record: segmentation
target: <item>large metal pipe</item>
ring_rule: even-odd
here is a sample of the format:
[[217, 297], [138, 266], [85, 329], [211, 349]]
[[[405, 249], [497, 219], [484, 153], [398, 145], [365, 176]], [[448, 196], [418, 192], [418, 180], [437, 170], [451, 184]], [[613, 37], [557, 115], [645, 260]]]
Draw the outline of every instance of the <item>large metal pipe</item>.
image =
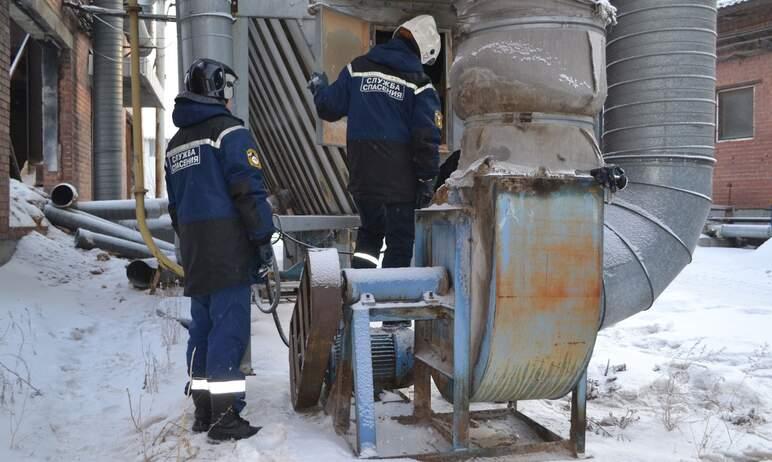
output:
[[607, 49], [609, 92], [604, 114], [604, 159], [625, 168], [630, 179], [630, 187], [615, 195], [606, 210], [604, 271], [605, 293], [605, 316], [601, 326], [607, 327], [652, 306], [655, 300], [690, 261], [711, 204], [714, 142], [716, 47], [716, 0], [682, 0], [675, 3], [665, 0], [618, 0], [613, 3], [618, 9], [618, 23], [610, 32]]
[[[233, 45], [232, 26], [234, 19], [231, 14], [231, 2], [227, 0], [185, 0], [176, 3], [180, 40], [178, 44], [180, 56], [182, 57], [182, 66], [180, 70], [183, 74], [193, 61], [198, 58], [212, 58], [232, 66], [233, 54]], [[246, 79], [246, 75], [241, 77]]]
[[[73, 207], [84, 212], [112, 221], [125, 220], [131, 220], [135, 218], [136, 200], [115, 200], [95, 201], [77, 202], [78, 196], [78, 192], [71, 184], [65, 183], [60, 183], [54, 187], [51, 193], [51, 201], [54, 206], [60, 208], [66, 208]], [[145, 200], [145, 209], [146, 213], [149, 218], [156, 219], [168, 213], [168, 199]]]
[[[146, 220], [147, 227], [155, 238], [174, 244], [175, 238], [175, 232], [172, 226], [170, 215], [164, 215], [159, 218]], [[133, 220], [121, 220], [117, 223], [132, 229], [139, 230], [139, 226], [137, 221], [132, 219]]]
[[[94, 114], [94, 198], [98, 200], [119, 199], [125, 197], [125, 161], [123, 156], [125, 148], [125, 118], [123, 104], [123, 49], [124, 37], [122, 16], [99, 17], [94, 21], [93, 36], [94, 65], [93, 88]], [[123, 0], [96, 0], [96, 6], [112, 9], [123, 9]]]
[[[138, 243], [143, 243], [144, 241], [140, 233], [122, 226], [78, 210], [68, 209], [61, 209], [48, 204], [44, 207], [44, 213], [46, 217], [52, 224], [66, 228], [71, 230], [84, 229], [94, 232], [111, 236]], [[154, 240], [157, 246], [166, 252], [174, 252], [174, 245], [168, 243], [160, 240]]]
[[[136, 204], [136, 200], [115, 200], [113, 201], [96, 201], [80, 202], [75, 204], [75, 208], [85, 212], [111, 221], [126, 220], [131, 220], [136, 218], [135, 214]], [[157, 219], [168, 213], [168, 200], [164, 199], [151, 199], [145, 201], [145, 210], [148, 218]]]
[[[145, 290], [151, 288], [153, 279], [159, 268], [158, 261], [153, 258], [134, 260], [126, 267], [126, 274], [129, 281], [135, 289]], [[176, 284], [179, 280], [179, 276], [172, 272], [162, 268], [159, 283], [166, 285]]]
[[735, 224], [711, 225], [710, 227], [711, 231], [719, 238], [730, 238], [751, 239], [764, 240], [772, 238], [772, 225]]
[[96, 248], [110, 252], [128, 258], [136, 258], [141, 259], [148, 258], [152, 258], [152, 255], [145, 245], [119, 238], [99, 233], [92, 232], [85, 229], [78, 229], [74, 236], [76, 247], [87, 250]]

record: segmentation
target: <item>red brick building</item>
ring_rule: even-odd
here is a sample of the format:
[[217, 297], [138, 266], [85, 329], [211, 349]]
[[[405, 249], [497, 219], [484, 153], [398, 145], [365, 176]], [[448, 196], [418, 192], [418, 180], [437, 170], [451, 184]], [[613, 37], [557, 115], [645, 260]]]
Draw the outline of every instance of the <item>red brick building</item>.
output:
[[772, 0], [719, 0], [717, 92], [717, 137], [716, 152], [717, 164], [714, 177], [714, 204], [741, 208], [772, 208]]
[[[9, 229], [9, 177], [18, 177], [28, 184], [41, 187], [48, 191], [59, 182], [68, 182], [76, 187], [82, 200], [92, 200], [94, 188], [94, 123], [93, 78], [95, 54], [92, 32], [94, 23], [105, 20], [87, 12], [66, 7], [62, 0], [0, 0], [0, 76], [0, 125], [0, 240], [19, 237], [21, 231]], [[152, 70], [153, 48], [153, 23], [143, 23], [145, 35], [142, 42], [142, 103], [144, 107], [157, 107], [161, 105], [162, 88]], [[129, 197], [131, 180], [130, 156], [130, 136], [125, 136], [125, 149], [122, 155], [120, 180], [123, 197]], [[130, 106], [130, 81], [127, 57], [123, 65], [123, 107]], [[152, 6], [158, 0], [143, 0], [140, 4]], [[123, 109], [126, 123], [130, 124], [131, 116]], [[117, 59], [128, 56], [125, 45], [121, 55]]]

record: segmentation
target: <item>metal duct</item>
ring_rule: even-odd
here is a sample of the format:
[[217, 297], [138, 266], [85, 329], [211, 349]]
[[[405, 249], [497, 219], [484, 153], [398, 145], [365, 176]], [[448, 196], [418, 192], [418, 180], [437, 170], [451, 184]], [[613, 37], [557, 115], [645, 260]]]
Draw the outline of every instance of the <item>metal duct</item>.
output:
[[182, 61], [181, 74], [188, 68], [193, 61], [198, 58], [210, 58], [215, 59], [231, 66], [233, 59], [233, 48], [232, 25], [234, 20], [231, 14], [231, 2], [227, 0], [185, 0], [176, 2], [177, 13], [180, 42], [178, 46], [181, 53]]
[[601, 327], [607, 327], [651, 307], [654, 301], [689, 262], [711, 205], [714, 142], [716, 45], [716, 0], [618, 0], [613, 3], [618, 9], [618, 23], [609, 34], [607, 48], [609, 95], [605, 106], [604, 149], [606, 161], [624, 167], [631, 181], [627, 190], [615, 195], [606, 209], [604, 270], [605, 290], [605, 315]]
[[[123, 155], [125, 147], [125, 120], [123, 104], [123, 17], [101, 15], [94, 21], [93, 38], [94, 66], [93, 89], [94, 113], [94, 199], [99, 200], [124, 198], [125, 192], [124, 164]], [[100, 7], [123, 10], [123, 0], [96, 0], [95, 5]]]

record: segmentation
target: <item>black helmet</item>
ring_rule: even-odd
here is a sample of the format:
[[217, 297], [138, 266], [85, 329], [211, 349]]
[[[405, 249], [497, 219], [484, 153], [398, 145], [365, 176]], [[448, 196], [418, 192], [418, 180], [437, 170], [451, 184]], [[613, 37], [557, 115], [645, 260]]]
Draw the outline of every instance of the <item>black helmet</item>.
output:
[[198, 59], [191, 64], [186, 74], [184, 80], [184, 85], [186, 90], [195, 94], [207, 97], [223, 100], [230, 100], [233, 96], [233, 87], [238, 78], [234, 71], [228, 66], [215, 60], [209, 59]]

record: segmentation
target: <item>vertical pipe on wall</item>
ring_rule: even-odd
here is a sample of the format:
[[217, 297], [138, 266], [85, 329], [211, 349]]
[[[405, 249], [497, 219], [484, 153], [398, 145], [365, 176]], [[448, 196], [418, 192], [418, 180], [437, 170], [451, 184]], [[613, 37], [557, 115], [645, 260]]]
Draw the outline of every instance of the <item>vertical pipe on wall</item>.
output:
[[[95, 200], [120, 199], [124, 197], [125, 184], [123, 155], [125, 147], [125, 120], [123, 102], [123, 47], [124, 37], [122, 16], [95, 16], [93, 36], [94, 69], [93, 86], [94, 132], [94, 196]], [[96, 0], [95, 6], [116, 10], [124, 9], [122, 0]]]
[[[165, 109], [162, 107], [157, 107], [155, 117], [156, 117], [155, 170], [155, 192], [157, 198], [164, 197], [165, 183], [164, 168], [166, 143], [165, 124]], [[155, 35], [157, 47], [155, 64], [157, 77], [163, 88], [166, 89], [166, 68], [165, 64], [166, 56], [166, 36], [165, 31], [167, 23], [160, 23], [156, 25], [156, 33]], [[157, 14], [165, 14], [166, 6], [166, 0], [158, 0], [155, 5]]]

